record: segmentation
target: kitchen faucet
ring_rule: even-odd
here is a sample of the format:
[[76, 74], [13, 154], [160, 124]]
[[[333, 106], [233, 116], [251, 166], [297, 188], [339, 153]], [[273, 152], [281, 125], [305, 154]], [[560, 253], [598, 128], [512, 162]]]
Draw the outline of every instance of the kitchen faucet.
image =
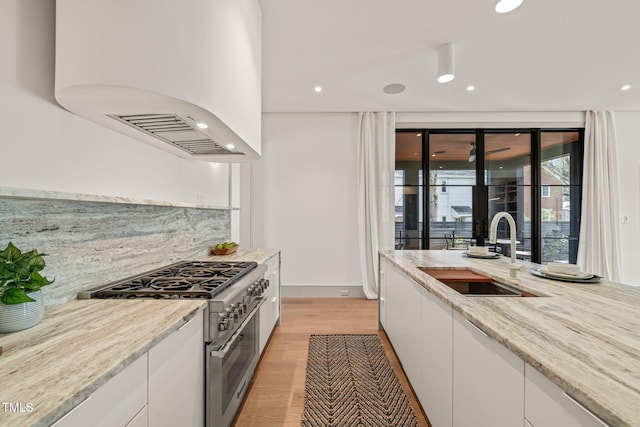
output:
[[516, 226], [514, 218], [509, 213], [502, 211], [495, 214], [491, 222], [489, 234], [489, 240], [491, 244], [495, 244], [497, 239], [497, 226], [499, 222], [503, 217], [506, 218], [509, 225], [510, 241], [510, 250], [511, 262], [509, 268], [510, 277], [515, 278], [517, 277], [517, 273], [520, 267], [516, 262]]

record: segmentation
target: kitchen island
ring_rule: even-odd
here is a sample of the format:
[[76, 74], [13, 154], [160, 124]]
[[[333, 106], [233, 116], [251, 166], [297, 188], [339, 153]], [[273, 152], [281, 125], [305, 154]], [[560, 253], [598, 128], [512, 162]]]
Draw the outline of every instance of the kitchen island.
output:
[[[521, 261], [523, 268], [515, 279], [509, 277], [508, 258], [490, 259], [471, 259], [456, 251], [381, 251], [381, 273], [386, 262], [425, 292], [421, 295], [430, 295], [452, 309], [455, 329], [455, 316], [469, 321], [526, 364], [546, 377], [599, 418], [612, 426], [640, 426], [640, 289], [604, 280], [596, 284], [569, 283], [534, 276], [530, 271], [541, 266]], [[461, 294], [422, 271], [418, 267], [447, 270], [466, 269], [539, 296], [526, 298], [516, 297], [472, 297]], [[398, 316], [397, 312], [383, 311], [385, 290], [381, 288], [381, 321], [383, 327]], [[381, 287], [385, 284], [381, 275]], [[395, 348], [394, 338], [389, 336]], [[419, 390], [420, 384], [413, 384]], [[410, 365], [405, 371], [413, 369]]]

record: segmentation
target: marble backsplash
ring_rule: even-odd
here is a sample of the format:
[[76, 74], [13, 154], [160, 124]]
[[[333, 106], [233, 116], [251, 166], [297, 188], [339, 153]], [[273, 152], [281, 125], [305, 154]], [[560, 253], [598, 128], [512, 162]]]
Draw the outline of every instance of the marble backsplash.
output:
[[47, 265], [42, 273], [49, 279], [55, 278], [55, 283], [43, 289], [47, 308], [76, 298], [78, 292], [182, 260], [206, 256], [208, 245], [230, 239], [230, 218], [228, 209], [151, 205], [69, 200], [46, 200], [0, 197], [0, 245], [2, 250], [10, 241], [23, 251], [34, 249], [48, 254], [45, 258]]

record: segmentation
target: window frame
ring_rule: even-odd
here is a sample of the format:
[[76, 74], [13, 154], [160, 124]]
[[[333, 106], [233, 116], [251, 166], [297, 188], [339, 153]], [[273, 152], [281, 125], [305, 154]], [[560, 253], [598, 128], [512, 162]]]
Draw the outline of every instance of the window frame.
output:
[[[533, 217], [531, 219], [531, 262], [541, 263], [542, 256], [542, 204], [543, 190], [541, 166], [543, 162], [541, 137], [543, 133], [554, 132], [576, 132], [579, 140], [565, 143], [565, 150], [568, 146], [571, 163], [571, 187], [577, 187], [581, 190], [571, 198], [570, 241], [574, 240], [569, 246], [569, 262], [576, 262], [578, 247], [582, 190], [582, 167], [584, 152], [584, 128], [457, 128], [453, 129], [445, 128], [411, 128], [409, 129], [396, 129], [396, 133], [401, 132], [422, 133], [422, 169], [423, 177], [430, 175], [429, 143], [431, 136], [435, 134], [458, 133], [475, 133], [476, 160], [476, 184], [473, 191], [474, 219], [474, 236], [475, 240], [486, 238], [488, 233], [488, 194], [487, 187], [484, 182], [485, 165], [484, 158], [484, 140], [485, 134], [501, 133], [529, 133], [531, 137], [531, 209]], [[431, 239], [430, 232], [429, 180], [424, 178], [422, 182], [423, 192], [422, 220], [423, 224], [420, 248], [429, 248]], [[549, 195], [551, 195], [551, 187], [545, 183]]]

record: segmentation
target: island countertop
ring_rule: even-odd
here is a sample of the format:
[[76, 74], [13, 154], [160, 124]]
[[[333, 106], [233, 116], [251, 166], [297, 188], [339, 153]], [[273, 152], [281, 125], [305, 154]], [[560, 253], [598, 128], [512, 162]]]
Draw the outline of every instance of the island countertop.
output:
[[[572, 283], [546, 279], [534, 275], [530, 272], [541, 265], [519, 261], [523, 268], [515, 279], [509, 277], [509, 258], [489, 259], [471, 259], [456, 251], [382, 251], [381, 256], [389, 260], [428, 291], [434, 294], [559, 386], [590, 410], [612, 426], [640, 426], [640, 288], [625, 285], [604, 280], [595, 284]], [[426, 267], [437, 269], [468, 269], [493, 278], [497, 281], [540, 295], [536, 298], [465, 297], [417, 268]]]
[[0, 346], [4, 347], [0, 358], [0, 402], [25, 405], [30, 404], [32, 411], [15, 412], [7, 411], [0, 407], [0, 426], [49, 426], [160, 341], [191, 319], [197, 312], [206, 306], [206, 300], [76, 300], [47, 309], [40, 323], [30, 329], [8, 334], [0, 334]]

